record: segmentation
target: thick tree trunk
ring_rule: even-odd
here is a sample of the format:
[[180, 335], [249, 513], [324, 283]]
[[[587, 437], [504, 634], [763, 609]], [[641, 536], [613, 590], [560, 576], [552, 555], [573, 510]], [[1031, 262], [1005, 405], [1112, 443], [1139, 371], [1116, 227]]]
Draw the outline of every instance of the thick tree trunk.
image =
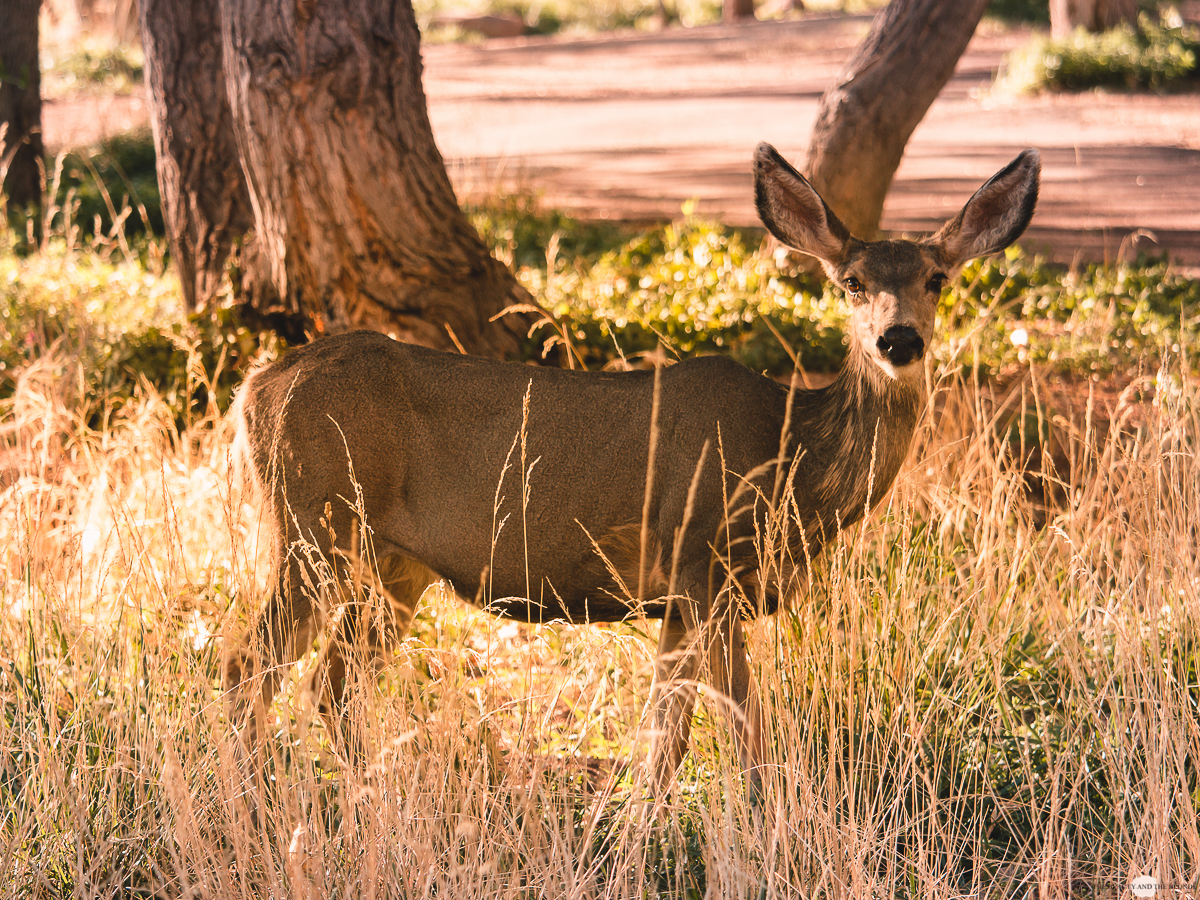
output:
[[10, 209], [41, 209], [41, 175], [40, 164], [44, 153], [41, 127], [40, 73], [38, 55], [38, 16], [41, 0], [5, 0], [3, 18], [0, 27], [0, 126], [5, 129], [0, 157], [0, 172], [6, 171], [3, 180], [3, 192], [7, 198]]
[[728, 23], [742, 21], [755, 18], [755, 9], [754, 0], [723, 0], [723, 22]]
[[511, 273], [492, 256], [459, 208], [431, 131], [422, 85], [418, 30], [410, 0], [220, 0], [226, 70], [237, 138], [254, 205], [257, 232], [281, 296], [309, 314], [320, 330], [334, 332], [365, 326], [428, 346], [449, 348], [456, 342], [477, 355], [512, 356], [517, 352], [529, 323], [522, 315], [488, 321], [514, 302], [530, 301]]
[[1133, 24], [1137, 22], [1138, 4], [1137, 0], [1050, 0], [1050, 10], [1052, 35], [1056, 38], [1067, 37], [1078, 27], [1082, 27], [1092, 32], [1100, 32], [1124, 24]]
[[951, 76], [987, 5], [989, 0], [894, 0], [875, 18], [871, 30], [833, 86], [823, 94], [804, 169], [810, 181], [852, 233], [865, 239], [877, 234], [885, 197], [910, 135]]
[[221, 285], [230, 249], [254, 224], [250, 196], [241, 168], [224, 76], [218, 1], [214, 0], [140, 0], [141, 23], [147, 67], [147, 87], [157, 158], [158, 177], [169, 239], [187, 308], [205, 307], [214, 299]]

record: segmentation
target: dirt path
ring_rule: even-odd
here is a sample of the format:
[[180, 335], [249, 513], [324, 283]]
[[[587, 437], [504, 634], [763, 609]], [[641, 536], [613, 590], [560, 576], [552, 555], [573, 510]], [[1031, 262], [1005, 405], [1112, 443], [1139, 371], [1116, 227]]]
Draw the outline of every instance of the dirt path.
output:
[[[869, 24], [869, 18], [850, 16], [575, 38], [518, 39], [425, 47], [425, 82], [435, 135], [460, 193], [467, 194], [513, 183], [541, 192], [549, 202], [588, 217], [641, 220], [677, 217], [683, 202], [695, 197], [699, 210], [734, 224], [753, 224], [749, 166], [754, 144], [767, 139], [795, 162], [803, 156], [822, 91], [837, 74]], [[1044, 162], [1042, 201], [1024, 245], [1061, 260], [1114, 258], [1143, 229], [1187, 268], [1200, 271], [1200, 94], [1168, 96], [1092, 94], [1038, 97], [1005, 97], [989, 88], [1005, 54], [1028, 38], [1026, 31], [977, 34], [952, 80], [911, 139], [886, 207], [885, 228], [929, 230], [955, 211], [982, 181], [1028, 145], [1042, 149]], [[50, 147], [81, 141], [146, 120], [144, 102], [139, 96], [48, 104], [44, 124]]]
[[43, 99], [42, 119], [44, 139], [48, 153], [56, 153], [63, 149], [92, 144], [112, 135], [135, 128], [148, 127], [149, 115], [143, 91], [139, 88], [130, 94], [112, 95], [81, 95], [68, 98]]
[[[767, 139], [795, 162], [804, 154], [822, 91], [838, 73], [870, 22], [868, 17], [839, 17], [574, 39], [523, 39], [426, 48], [426, 83], [435, 134], [461, 191], [488, 189], [498, 181], [522, 183], [543, 192], [549, 202], [591, 217], [656, 218], [677, 216], [683, 201], [696, 197], [699, 210], [735, 224], [754, 224], [749, 168], [753, 146]], [[981, 182], [1028, 145], [1042, 149], [1044, 162], [1042, 202], [1024, 244], [1061, 260], [1113, 258], [1131, 233], [1145, 228], [1186, 267], [1200, 267], [1200, 95], [1080, 95], [1009, 98], [989, 89], [1005, 53], [1027, 40], [1028, 31], [977, 34], [952, 80], [912, 137], [885, 210], [885, 228], [916, 230], [932, 228], [957, 209]]]

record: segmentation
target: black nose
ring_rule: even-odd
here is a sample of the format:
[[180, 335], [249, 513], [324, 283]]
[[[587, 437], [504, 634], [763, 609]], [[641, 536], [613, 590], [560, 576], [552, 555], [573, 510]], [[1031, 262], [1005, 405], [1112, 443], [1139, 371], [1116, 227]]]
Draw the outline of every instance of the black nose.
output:
[[892, 326], [887, 329], [877, 342], [878, 349], [887, 361], [897, 367], [902, 367], [922, 357], [924, 349], [924, 341], [915, 329], [910, 326]]

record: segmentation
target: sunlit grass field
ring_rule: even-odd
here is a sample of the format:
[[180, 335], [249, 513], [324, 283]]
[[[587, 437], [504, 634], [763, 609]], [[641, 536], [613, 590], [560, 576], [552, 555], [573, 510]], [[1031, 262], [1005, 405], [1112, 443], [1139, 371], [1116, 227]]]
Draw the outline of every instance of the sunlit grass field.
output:
[[[156, 244], [57, 235], [41, 252], [0, 254], [0, 897], [440, 897], [457, 898], [792, 897], [1124, 897], [1135, 874], [1182, 888], [1200, 878], [1200, 552], [1200, 395], [1195, 375], [1196, 284], [1161, 264], [1052, 273], [1019, 255], [968, 271], [942, 306], [942, 344], [927, 370], [931, 401], [904, 471], [880, 512], [830, 545], [790, 608], [751, 627], [752, 660], [764, 696], [769, 765], [760, 802], [749, 802], [719, 694], [702, 688], [691, 755], [673, 793], [656, 797], [642, 764], [656, 622], [589, 627], [511, 625], [430, 590], [410, 635], [381, 669], [359, 671], [350, 711], [366, 752], [348, 759], [326, 732], [307, 684], [320, 645], [294, 670], [274, 709], [264, 756], [253, 760], [227, 724], [219, 684], [224, 640], [241, 634], [270, 577], [256, 509], [231, 472], [228, 390], [251, 361], [280, 351], [216, 320], [187, 319]], [[785, 338], [810, 368], [837, 365], [839, 305], [745, 235], [691, 220], [638, 235], [599, 235], [578, 224], [500, 206], [475, 221], [585, 348], [661, 340], [680, 352], [731, 352], [758, 368], [777, 368]], [[541, 261], [522, 256], [529, 232], [541, 235]], [[780, 332], [768, 354], [760, 318]], [[591, 363], [615, 365], [620, 354], [594, 352]], [[626, 279], [624, 299], [604, 290]]]

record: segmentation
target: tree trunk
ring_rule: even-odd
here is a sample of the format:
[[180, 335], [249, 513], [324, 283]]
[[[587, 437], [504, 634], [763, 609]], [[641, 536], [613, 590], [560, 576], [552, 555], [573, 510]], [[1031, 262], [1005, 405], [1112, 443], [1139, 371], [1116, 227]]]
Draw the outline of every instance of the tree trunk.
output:
[[1137, 24], [1138, 0], [1050, 0], [1050, 9], [1052, 36], [1056, 38], [1068, 37], [1077, 27], [1082, 27], [1092, 32], [1099, 32], [1124, 24]]
[[723, 22], [728, 23], [755, 19], [755, 11], [754, 0], [723, 0]]
[[40, 75], [38, 55], [38, 19], [40, 0], [6, 0], [4, 22], [0, 30], [0, 127], [4, 128], [0, 158], [0, 173], [3, 177], [3, 189], [10, 210], [40, 209], [42, 173], [40, 167], [44, 153], [41, 125]]
[[877, 234], [885, 197], [910, 136], [950, 77], [987, 5], [989, 0], [894, 0], [876, 16], [870, 31], [834, 85], [822, 96], [805, 166], [810, 181], [844, 224], [858, 237], [869, 239]]
[[515, 356], [529, 325], [525, 315], [488, 321], [512, 303], [531, 301], [511, 273], [491, 255], [460, 209], [432, 136], [422, 85], [418, 30], [410, 0], [220, 0], [225, 62], [235, 131], [253, 202], [257, 232], [281, 296], [310, 315], [318, 330], [334, 332], [365, 326], [428, 346], [451, 348], [457, 342], [473, 354]]
[[223, 69], [218, 0], [141, 0], [140, 12], [147, 71], [148, 98], [157, 157], [157, 168], [167, 232], [188, 309], [208, 306], [218, 294], [231, 248], [254, 224], [250, 198], [240, 163]]

